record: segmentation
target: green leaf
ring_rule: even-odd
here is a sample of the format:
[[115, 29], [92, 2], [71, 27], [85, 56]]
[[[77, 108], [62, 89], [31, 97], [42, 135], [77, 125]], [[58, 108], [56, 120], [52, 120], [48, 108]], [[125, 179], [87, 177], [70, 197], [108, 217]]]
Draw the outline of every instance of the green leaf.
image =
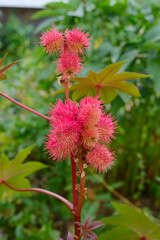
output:
[[5, 192], [7, 188], [4, 184], [2, 184], [4, 185], [0, 184], [0, 200], [1, 198]]
[[64, 19], [64, 16], [58, 16], [54, 17], [51, 17], [44, 20], [40, 22], [38, 26], [36, 27], [35, 32], [36, 34], [39, 33], [48, 27], [49, 27], [53, 24], [58, 21], [60, 21]]
[[96, 56], [93, 56], [96, 61], [97, 57], [99, 60], [99, 58], [103, 58], [105, 56], [111, 51], [112, 45], [111, 46], [110, 42], [106, 41], [107, 42], [102, 43], [100, 47], [96, 50], [95, 55]]
[[[137, 87], [134, 85], [128, 82], [124, 81], [125, 80], [130, 80], [140, 78], [144, 78], [148, 77], [148, 75], [137, 73], [123, 72], [119, 72], [123, 65], [126, 61], [122, 61], [122, 62], [115, 63], [108, 66], [98, 73], [95, 72], [90, 70], [87, 77], [81, 77], [73, 79], [78, 83], [72, 85], [70, 89], [68, 90], [73, 92], [72, 97], [73, 100], [76, 100], [88, 94], [94, 95], [99, 94], [100, 98], [102, 98], [105, 104], [106, 103], [107, 104], [114, 100], [117, 95], [118, 92], [120, 92], [128, 94], [132, 96], [139, 97], [141, 96], [139, 91]], [[58, 94], [64, 92], [64, 88], [60, 90], [55, 93]]]
[[115, 63], [119, 58], [120, 55], [122, 51], [122, 46], [117, 46], [119, 47], [113, 47], [111, 50], [111, 61]]
[[160, 50], [160, 45], [159, 41], [157, 42], [156, 42], [149, 41], [145, 42], [141, 49], [143, 51], [147, 51], [148, 52], [151, 48], [151, 50], [155, 49], [156, 50]]
[[76, 9], [69, 4], [62, 2], [52, 2], [45, 5], [45, 6], [49, 8], [58, 9], [60, 9], [71, 10], [69, 11], [74, 10]]
[[48, 17], [52, 17], [60, 15], [61, 13], [58, 12], [51, 9], [43, 9], [45, 10], [41, 10], [32, 15], [32, 19], [36, 19]]
[[[124, 60], [124, 61], [116, 63], [106, 66], [103, 70], [98, 73], [92, 72], [94, 71], [89, 71], [89, 73], [88, 77], [92, 78], [92, 76], [94, 81], [94, 77], [95, 78], [95, 82], [103, 82], [105, 78], [106, 79], [111, 79], [112, 76], [121, 69], [124, 63], [126, 63], [126, 60]], [[99, 81], [97, 78], [97, 77], [95, 77], [95, 74], [98, 75], [98, 79], [99, 77], [100, 79]]]
[[138, 88], [134, 85], [128, 82], [123, 81], [121, 82], [116, 84], [116, 88], [120, 90], [118, 91], [125, 93], [136, 97], [140, 97], [141, 95]]
[[32, 161], [33, 162], [23, 163], [24, 161], [28, 156], [33, 148], [34, 145], [33, 145], [20, 151], [14, 159], [10, 161], [6, 155], [4, 154], [1, 155], [0, 162], [0, 197], [2, 197], [5, 191], [11, 190], [7, 186], [3, 184], [3, 181], [10, 185], [11, 187], [18, 188], [26, 188], [30, 187], [30, 183], [25, 177], [36, 171], [46, 167], [47, 166], [41, 163]]
[[26, 159], [31, 152], [35, 145], [36, 144], [34, 144], [30, 146], [26, 148], [25, 148], [18, 153], [14, 159], [14, 163], [16, 164], [20, 164], [21, 163]]
[[[62, 88], [58, 90], [54, 93], [57, 95], [65, 92], [65, 88]], [[75, 84], [73, 85], [72, 86], [69, 90], [69, 91], [73, 91], [71, 90], [74, 85], [77, 85]]]
[[[82, 89], [78, 89], [73, 92], [72, 96], [72, 100], [74, 101], [82, 97], [87, 94], [88, 94], [88, 89], [84, 88], [80, 88]], [[91, 92], [91, 89], [90, 90]]]
[[123, 240], [121, 239], [135, 240], [137, 236], [134, 232], [127, 228], [123, 227], [118, 227], [120, 228], [114, 228], [113, 230], [109, 230], [100, 235], [98, 239], [101, 240], [111, 239], [112, 240]]
[[[140, 238], [140, 237], [145, 236], [147, 240], [148, 239], [152, 239], [156, 240], [160, 239], [157, 237], [160, 236], [160, 226], [155, 223], [154, 223], [144, 214], [142, 210], [138, 209], [134, 209], [131, 207], [127, 205], [116, 203], [112, 203], [121, 216], [118, 217], [114, 216], [102, 219], [101, 221], [105, 223], [106, 224], [118, 226], [118, 230], [119, 234], [122, 230], [122, 236], [127, 238], [127, 234], [132, 233], [131, 237], [132, 236], [136, 236]], [[111, 234], [111, 230], [109, 233], [106, 232], [100, 239], [105, 239], [102, 237], [107, 236], [107, 234]], [[115, 235], [115, 238], [112, 239], [119, 239], [119, 235]], [[125, 229], [127, 229], [128, 232], [126, 233]], [[117, 233], [117, 228], [116, 231]]]
[[[31, 185], [28, 179], [27, 179], [22, 176], [17, 176], [15, 177], [11, 179], [9, 179], [11, 180], [7, 183], [17, 189], [26, 188], [30, 188], [31, 186]], [[11, 189], [6, 186], [5, 193], [8, 191], [12, 191], [10, 192], [14, 195], [20, 195], [18, 194], [22, 195], [29, 196], [32, 194], [29, 192], [21, 192], [15, 191]], [[2, 196], [3, 198], [3, 195]]]
[[160, 63], [160, 59], [158, 58], [149, 58], [147, 62], [147, 70], [148, 74], [150, 74], [152, 79], [153, 79], [154, 84], [154, 88], [156, 92], [160, 92], [160, 80], [159, 75]]
[[1, 175], [2, 169], [6, 169], [10, 163], [8, 158], [4, 153], [1, 155], [0, 162], [0, 177]]
[[119, 60], [122, 61], [126, 59], [127, 59], [127, 60], [121, 69], [121, 71], [127, 70], [126, 69], [134, 60], [138, 54], [139, 52], [139, 50], [135, 49], [133, 50], [129, 50], [131, 51], [126, 52], [121, 56]]
[[149, 29], [144, 35], [144, 39], [145, 41], [149, 41], [154, 42], [160, 40], [160, 24], [157, 25]]
[[31, 162], [17, 166], [15, 164], [10, 166], [9, 170], [8, 168], [7, 170], [5, 176], [4, 174], [5, 180], [10, 180], [8, 179], [12, 180], [15, 176], [23, 176], [23, 177], [27, 176], [36, 171], [40, 169], [45, 168], [45, 165], [41, 163], [37, 162], [33, 162], [35, 161]]
[[124, 182], [122, 181], [118, 181], [116, 182], [115, 182], [111, 184], [112, 188], [117, 189], [118, 189], [124, 185]]
[[114, 88], [110, 87], [111, 88], [105, 87], [101, 88], [100, 89], [99, 94], [101, 98], [104, 102], [104, 103], [108, 104], [113, 101], [116, 97], [117, 96], [117, 92]]

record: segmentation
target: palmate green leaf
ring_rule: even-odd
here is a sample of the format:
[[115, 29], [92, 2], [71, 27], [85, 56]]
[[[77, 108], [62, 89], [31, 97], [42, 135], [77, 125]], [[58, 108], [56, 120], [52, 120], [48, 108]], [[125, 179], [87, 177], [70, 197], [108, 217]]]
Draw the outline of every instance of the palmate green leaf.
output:
[[109, 103], [113, 101], [116, 97], [118, 93], [117, 92], [114, 88], [110, 87], [109, 91], [108, 92], [108, 87], [103, 87], [105, 88], [101, 88], [99, 91], [99, 94], [104, 103], [108, 104]]
[[4, 154], [1, 155], [0, 162], [0, 197], [2, 197], [5, 191], [12, 190], [5, 185], [4, 185], [2, 181], [4, 181], [11, 186], [18, 189], [21, 188], [26, 188], [30, 187], [30, 182], [25, 177], [36, 171], [46, 167], [47, 166], [41, 163], [32, 161], [32, 162], [23, 163], [24, 161], [28, 156], [33, 148], [34, 145], [31, 146], [20, 151], [14, 159], [10, 161], [6, 155]]
[[[131, 207], [127, 205], [116, 203], [112, 203], [121, 216], [118, 217], [114, 216], [102, 219], [102, 222], [106, 223], [104, 224], [114, 225], [118, 227], [118, 231], [123, 231], [122, 235], [123, 234], [129, 234], [128, 233], [125, 233], [124, 228], [129, 230], [128, 231], [134, 236], [135, 234], [137, 237], [137, 239], [139, 239], [143, 236], [145, 236], [147, 240], [152, 239], [156, 240], [160, 239], [160, 226], [150, 220], [140, 209], [138, 211], [136, 208], [136, 210]], [[118, 237], [114, 239], [120, 239]], [[100, 237], [99, 239], [105, 239]], [[107, 233], [106, 231], [106, 235], [107, 237]], [[126, 235], [126, 239], [127, 239], [127, 235]]]
[[[76, 100], [88, 94], [92, 95], [96, 96], [95, 95], [99, 94], [100, 98], [102, 98], [105, 104], [106, 103], [107, 104], [114, 100], [118, 93], [118, 92], [122, 92], [128, 94], [132, 96], [139, 97], [141, 96], [138, 88], [134, 85], [124, 80], [131, 80], [139, 78], [144, 78], [148, 77], [148, 75], [131, 72], [119, 72], [122, 67], [126, 61], [122, 61], [122, 62], [115, 63], [107, 66], [103, 70], [98, 73], [95, 72], [90, 70], [88, 76], [86, 77], [81, 77], [73, 79], [78, 83], [72, 85], [69, 89], [69, 91], [73, 91], [72, 96], [73, 100]], [[60, 93], [64, 92], [64, 89], [60, 89], [60, 90], [56, 92], [56, 94], [60, 94]]]
[[34, 144], [30, 146], [21, 150], [16, 156], [14, 159], [15, 166], [17, 164], [18, 164], [22, 163], [27, 157], [31, 152], [35, 145], [36, 144]]

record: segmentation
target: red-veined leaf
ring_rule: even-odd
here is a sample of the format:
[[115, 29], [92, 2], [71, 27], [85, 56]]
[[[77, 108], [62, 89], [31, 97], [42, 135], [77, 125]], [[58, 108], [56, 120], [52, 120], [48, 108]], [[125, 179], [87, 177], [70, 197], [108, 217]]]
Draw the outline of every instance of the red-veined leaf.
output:
[[[122, 61], [122, 62], [115, 63], [108, 66], [98, 73], [95, 72], [90, 70], [87, 77], [79, 77], [73, 79], [78, 83], [73, 84], [70, 89], [68, 90], [72, 92], [72, 100], [76, 100], [88, 94], [93, 95], [98, 95], [103, 99], [104, 103], [109, 103], [114, 100], [115, 97], [117, 96], [118, 92], [122, 92], [128, 94], [132, 96], [139, 97], [141, 96], [138, 88], [134, 85], [124, 80], [130, 80], [143, 78], [147, 78], [148, 76], [149, 75], [132, 72], [118, 72], [126, 61]], [[60, 94], [60, 93], [64, 92], [64, 89], [60, 89], [60, 90], [56, 92], [56, 94]]]

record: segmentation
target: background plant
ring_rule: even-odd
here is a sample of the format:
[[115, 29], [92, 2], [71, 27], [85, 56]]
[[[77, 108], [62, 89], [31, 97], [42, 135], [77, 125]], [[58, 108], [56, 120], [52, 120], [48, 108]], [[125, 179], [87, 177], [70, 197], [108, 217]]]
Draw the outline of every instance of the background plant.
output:
[[[116, 114], [120, 127], [119, 129], [120, 133], [112, 148], [117, 149], [118, 159], [114, 168], [107, 175], [103, 181], [107, 180], [113, 188], [130, 199], [141, 205], [146, 210], [158, 217], [159, 201], [159, 137], [159, 91], [157, 86], [159, 70], [159, 40], [158, 36], [159, 28], [159, 3], [156, 1], [117, 1], [113, 4], [106, 4], [106, 0], [99, 3], [86, 1], [86, 7], [90, 6], [83, 16], [73, 16], [77, 13], [65, 15], [65, 19], [63, 20], [56, 16], [55, 24], [64, 27], [70, 27], [76, 24], [77, 26], [82, 27], [90, 32], [92, 36], [92, 44], [93, 48], [87, 55], [86, 64], [87, 68], [83, 75], [87, 76], [88, 68], [98, 72], [105, 66], [116, 61], [120, 61], [129, 58], [127, 70], [148, 73], [152, 78], [138, 81], [137, 84], [143, 97], [136, 99], [133, 98], [129, 99], [124, 95], [120, 94], [111, 105], [107, 105], [107, 110], [113, 114]], [[55, 80], [53, 57], [47, 56], [36, 43], [36, 36], [33, 42], [30, 36], [34, 36], [35, 31], [26, 36], [32, 49], [25, 47], [24, 41], [19, 42], [19, 46], [26, 48], [19, 53], [24, 55], [19, 55], [18, 58], [24, 58], [21, 62], [8, 71], [8, 80], [0, 85], [1, 89], [12, 97], [16, 95], [16, 99], [27, 105], [32, 107], [43, 113], [48, 111], [46, 102], [54, 102], [57, 96], [53, 96], [53, 89], [58, 90], [57, 84], [52, 82]], [[6, 115], [1, 116], [1, 144], [1, 152], [5, 151], [7, 155], [13, 158], [17, 152], [17, 149], [21, 149], [36, 142], [36, 146], [29, 159], [39, 160], [39, 158], [46, 163], [46, 157], [40, 153], [42, 148], [43, 137], [47, 132], [47, 124], [45, 120], [38, 119], [38, 124], [34, 123], [34, 117], [23, 111], [6, 101], [0, 104], [2, 114], [5, 108]], [[6, 213], [6, 218], [0, 221], [1, 225], [5, 226], [7, 236], [17, 228], [16, 234], [20, 239], [28, 233], [30, 237], [36, 237], [36, 232], [39, 236], [37, 238], [41, 239], [36, 222], [34, 220], [34, 228], [35, 232], [31, 231], [30, 223], [35, 219], [34, 209], [31, 205], [30, 199], [25, 200], [18, 197], [14, 200], [14, 203], [21, 201], [15, 213], [19, 216], [19, 222], [12, 223], [11, 216], [15, 208], [13, 203], [7, 204], [1, 202], [1, 209], [5, 209], [1, 215]], [[93, 190], [89, 194], [89, 200], [93, 205], [86, 204], [84, 210], [84, 216], [86, 213], [85, 209], [90, 209], [91, 215], [97, 214], [100, 218], [105, 211], [108, 216], [113, 210], [109, 202], [112, 197], [111, 193], [106, 193], [105, 187], [99, 185], [99, 181], [90, 175], [90, 184]], [[58, 192], [59, 188], [67, 197], [71, 197], [71, 193], [70, 176], [67, 164], [63, 163], [55, 166], [49, 165], [49, 169], [53, 170], [55, 186]], [[58, 221], [59, 216], [63, 219], [70, 219], [70, 214], [65, 214], [62, 212], [61, 205], [55, 204], [54, 200], [48, 201], [44, 195], [43, 197], [39, 197], [44, 206], [43, 213], [43, 218], [55, 219], [56, 225], [54, 228], [65, 229], [64, 225]], [[48, 189], [52, 190], [53, 184], [50, 175], [46, 179], [43, 175], [43, 181]], [[9, 43], [1, 48], [0, 54], [2, 58], [11, 43], [11, 36], [6, 37]], [[14, 28], [14, 25], [8, 23], [5, 28], [1, 26], [0, 37], [4, 32], [8, 33], [7, 27]], [[17, 60], [17, 51], [13, 55], [9, 54], [7, 58], [9, 62]], [[33, 196], [34, 205], [39, 209], [43, 208], [37, 199]], [[42, 177], [37, 174], [31, 177], [34, 182], [41, 184], [38, 180]], [[22, 230], [18, 230], [18, 223], [25, 224], [25, 232]], [[49, 214], [52, 205], [54, 205], [54, 217]], [[47, 223], [43, 228], [48, 229], [51, 235], [52, 229]], [[36, 29], [37, 32], [45, 29], [43, 24]], [[17, 23], [16, 27], [25, 28], [27, 25]], [[24, 214], [19, 215], [21, 208], [26, 209]], [[67, 13], [70, 9], [63, 9], [58, 6], [60, 10]], [[54, 23], [53, 19], [44, 25], [48, 27], [50, 23]], [[38, 217], [40, 227], [42, 228], [42, 219]], [[75, 10], [79, 3], [75, 1], [69, 5], [77, 4]], [[24, 39], [20, 33], [19, 41]], [[9, 113], [12, 121], [6, 117]], [[66, 188], [62, 190], [63, 184], [66, 184]], [[65, 169], [65, 174], [62, 174], [62, 168]], [[107, 52], [102, 51], [104, 45]], [[20, 133], [14, 130], [20, 128]], [[26, 138], [25, 144], [21, 139]], [[59, 96], [63, 99], [63, 93]], [[14, 35], [18, 32], [13, 31]], [[10, 144], [7, 143], [10, 138]], [[23, 65], [23, 72], [21, 68]]]
[[[89, 238], [98, 239], [96, 234], [92, 230], [96, 229], [103, 224], [95, 221], [90, 223], [92, 217], [87, 218], [83, 225], [81, 221], [81, 216], [84, 199], [87, 195], [88, 190], [85, 186], [87, 177], [85, 169], [91, 166], [93, 170], [105, 173], [113, 164], [115, 158], [114, 153], [108, 146], [114, 136], [115, 131], [117, 124], [111, 116], [103, 112], [103, 101], [99, 100], [101, 96], [109, 102], [115, 98], [117, 94], [116, 89], [139, 97], [140, 95], [137, 87], [123, 80], [137, 78], [144, 78], [148, 75], [134, 73], [124, 72], [117, 73], [121, 68], [124, 62], [112, 64], [104, 68], [100, 73], [95, 73], [89, 70], [89, 75], [85, 78], [74, 78], [83, 68], [81, 55], [83, 56], [84, 50], [88, 50], [90, 43], [89, 34], [84, 32], [78, 28], [71, 30], [67, 29], [64, 34], [56, 29], [52, 29], [43, 33], [41, 37], [41, 45], [45, 46], [45, 50], [51, 54], [56, 52], [58, 56], [56, 70], [59, 75], [57, 79], [60, 85], [64, 86], [65, 92], [65, 104], [59, 99], [53, 108], [50, 108], [49, 117], [42, 114], [20, 103], [0, 91], [0, 95], [21, 107], [48, 121], [51, 128], [46, 139], [45, 146], [53, 160], [61, 161], [67, 159], [71, 159], [72, 185], [72, 193], [73, 203], [59, 195], [44, 189], [36, 188], [31, 188], [26, 176], [34, 171], [44, 167], [36, 162], [21, 165], [21, 164], [30, 151], [30, 147], [25, 153], [21, 152], [10, 163], [6, 155], [2, 155], [0, 162], [0, 179], [1, 197], [5, 194], [8, 188], [14, 191], [23, 192], [39, 192], [57, 198], [68, 206], [74, 215], [74, 227], [75, 229], [73, 237], [69, 232], [67, 239], [81, 239], [82, 237], [86, 240]], [[82, 99], [79, 104], [70, 100], [69, 95], [69, 88], [72, 81], [78, 81], [78, 84], [74, 84], [71, 88], [77, 91], [78, 96], [90, 93], [88, 89], [89, 84], [91, 84], [91, 92], [93, 88], [94, 97], [88, 95]], [[0, 69], [1, 80], [6, 80], [7, 75], [3, 72], [18, 62], [13, 62]], [[109, 96], [113, 95], [112, 98], [105, 97], [104, 92], [107, 87], [106, 95]], [[2, 65], [6, 57], [6, 54], [0, 62], [0, 65]]]

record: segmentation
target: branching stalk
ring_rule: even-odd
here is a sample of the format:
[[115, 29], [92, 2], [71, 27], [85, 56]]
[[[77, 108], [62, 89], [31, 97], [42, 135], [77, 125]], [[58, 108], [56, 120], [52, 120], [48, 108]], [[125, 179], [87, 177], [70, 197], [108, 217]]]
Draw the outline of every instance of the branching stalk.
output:
[[[76, 213], [78, 205], [78, 193], [76, 188], [77, 184], [77, 174], [76, 176], [77, 169], [76, 164], [74, 160], [74, 156], [72, 154], [71, 158], [71, 162], [72, 176], [72, 188], [73, 200], [74, 216], [74, 222], [78, 222], [77, 221], [79, 222], [80, 220], [79, 216], [76, 215]], [[80, 232], [78, 229], [76, 224], [74, 224], [75, 228], [75, 235], [78, 236]]]
[[81, 158], [79, 162], [80, 179], [80, 189], [79, 198], [77, 212], [76, 211], [77, 215], [81, 216], [81, 212], [84, 200], [85, 192], [85, 174], [83, 166], [83, 162]]
[[17, 105], [25, 109], [26, 110], [31, 112], [35, 114], [35, 115], [39, 115], [38, 116], [47, 120], [50, 121], [50, 118], [32, 109], [24, 105], [13, 99], [5, 94], [1, 92], [0, 91], [0, 95], [4, 97]]
[[74, 160], [74, 156], [72, 154], [71, 158], [71, 162], [72, 174], [72, 184], [73, 200], [73, 204], [75, 212], [77, 210], [78, 202], [78, 193], [76, 188], [77, 184], [77, 174], [76, 176], [77, 169], [76, 164]]
[[1, 182], [6, 185], [9, 188], [15, 191], [21, 192], [25, 192], [30, 191], [39, 192], [50, 196], [58, 199], [64, 203], [69, 207], [72, 212], [73, 210], [73, 204], [69, 201], [63, 197], [57, 194], [50, 191], [38, 188], [32, 188], [18, 189], [10, 185], [5, 181]]
[[[82, 152], [82, 148], [79, 148], [78, 151], [79, 166], [80, 182], [79, 196], [78, 200], [78, 204], [77, 209], [75, 215], [75, 222], [81, 222], [81, 212], [84, 200], [85, 192], [85, 174], [83, 166]], [[81, 233], [77, 224], [75, 224], [75, 235], [79, 238], [77, 239], [81, 239]]]
[[[73, 202], [73, 206], [74, 212], [73, 210], [74, 216], [74, 222], [80, 222], [80, 216], [77, 216], [76, 211], [77, 211], [78, 203], [78, 193], [76, 188], [77, 184], [77, 174], [76, 176], [77, 169], [76, 164], [74, 160], [74, 155], [72, 155], [71, 158], [71, 163], [72, 179], [72, 186]], [[68, 103], [69, 99], [68, 81], [66, 78], [65, 87], [66, 103]], [[78, 230], [78, 225], [76, 224], [74, 224], [75, 228], [75, 236], [79, 236], [80, 232], [79, 228]], [[76, 239], [75, 237], [74, 239]]]
[[68, 82], [66, 80], [65, 85], [65, 91], [66, 99], [66, 103], [68, 103], [69, 99], [69, 93], [68, 86]]

